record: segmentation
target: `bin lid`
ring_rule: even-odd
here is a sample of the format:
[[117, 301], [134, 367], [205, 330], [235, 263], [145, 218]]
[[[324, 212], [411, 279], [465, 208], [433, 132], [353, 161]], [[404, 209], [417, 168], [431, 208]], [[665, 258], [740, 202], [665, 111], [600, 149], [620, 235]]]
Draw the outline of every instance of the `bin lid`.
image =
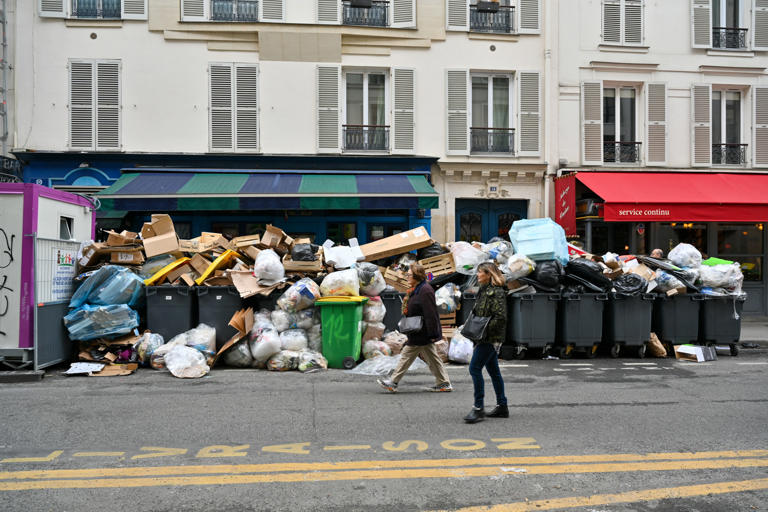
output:
[[365, 304], [369, 299], [368, 297], [358, 296], [328, 296], [326, 297], [322, 297], [316, 300], [315, 305], [320, 306], [333, 304], [334, 305], [345, 304], [352, 305]]

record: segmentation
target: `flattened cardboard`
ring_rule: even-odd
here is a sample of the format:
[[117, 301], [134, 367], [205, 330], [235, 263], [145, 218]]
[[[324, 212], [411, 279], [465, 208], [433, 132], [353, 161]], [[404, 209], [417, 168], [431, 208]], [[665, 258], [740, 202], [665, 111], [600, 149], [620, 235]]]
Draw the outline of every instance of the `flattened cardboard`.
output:
[[182, 275], [181, 278], [182, 282], [184, 282], [187, 286], [192, 287], [196, 285], [195, 280], [198, 275], [197, 274], [193, 272], [189, 272]]
[[189, 240], [179, 240], [179, 249], [184, 252], [190, 252], [195, 253], [199, 252], [199, 237]]
[[195, 254], [192, 258], [190, 262], [191, 267], [193, 268], [198, 275], [202, 275], [207, 269], [211, 264], [212, 262], [200, 254]]
[[122, 376], [129, 375], [135, 372], [138, 367], [138, 363], [129, 363], [125, 364], [111, 364], [104, 367], [100, 372], [88, 374], [91, 377], [103, 377]]
[[287, 286], [287, 282], [279, 282], [269, 286], [261, 285], [256, 277], [249, 271], [238, 271], [236, 272], [230, 272], [230, 276], [234, 285], [242, 298], [247, 298], [256, 295], [262, 295], [267, 296], [273, 291]]
[[181, 278], [182, 275], [189, 273], [191, 269], [188, 261], [169, 272], [166, 276], [167, 280], [171, 282], [174, 282]]
[[261, 237], [257, 234], [252, 235], [241, 236], [233, 238], [230, 242], [233, 246], [237, 248], [241, 248], [258, 245]]
[[648, 281], [654, 280], [656, 276], [654, 272], [648, 267], [643, 264], [639, 264], [632, 267], [627, 272], [639, 275]]
[[426, 229], [423, 226], [388, 237], [360, 246], [360, 249], [364, 256], [364, 261], [371, 261], [405, 253], [431, 245], [434, 243]]
[[228, 325], [234, 327], [238, 332], [229, 339], [219, 350], [210, 365], [212, 369], [221, 355], [232, 346], [249, 334], [253, 326], [254, 318], [252, 307], [235, 312]]
[[686, 345], [674, 345], [674, 348], [676, 359], [686, 360], [696, 362], [700, 362], [716, 360], [716, 352], [710, 347], [703, 347], [703, 346], [684, 344]]
[[141, 233], [142, 239], [154, 237], [169, 233], [175, 231], [171, 217], [167, 214], [151, 214], [151, 221], [143, 225]]

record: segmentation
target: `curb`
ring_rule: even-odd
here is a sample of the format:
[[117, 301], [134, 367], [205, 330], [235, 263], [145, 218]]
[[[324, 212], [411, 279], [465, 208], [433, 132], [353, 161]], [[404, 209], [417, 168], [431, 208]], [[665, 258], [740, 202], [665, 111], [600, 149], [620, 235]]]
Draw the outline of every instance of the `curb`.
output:
[[0, 383], [8, 383], [31, 382], [41, 381], [46, 373], [42, 369], [37, 371], [0, 371]]

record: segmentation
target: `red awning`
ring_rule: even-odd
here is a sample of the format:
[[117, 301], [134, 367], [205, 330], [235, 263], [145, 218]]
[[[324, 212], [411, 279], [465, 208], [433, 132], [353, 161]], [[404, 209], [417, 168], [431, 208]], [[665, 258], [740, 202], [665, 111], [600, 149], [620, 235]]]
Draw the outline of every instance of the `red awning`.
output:
[[768, 221], [768, 175], [755, 174], [617, 172], [579, 172], [575, 177], [604, 200], [604, 221], [688, 221], [711, 222], [759, 222]]

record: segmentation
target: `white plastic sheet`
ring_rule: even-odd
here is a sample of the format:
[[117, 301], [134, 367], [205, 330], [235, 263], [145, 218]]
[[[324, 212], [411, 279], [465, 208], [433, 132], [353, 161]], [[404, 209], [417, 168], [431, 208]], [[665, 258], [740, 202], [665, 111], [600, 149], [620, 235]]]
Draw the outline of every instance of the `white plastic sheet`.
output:
[[193, 348], [182, 345], [175, 345], [165, 356], [165, 360], [167, 368], [175, 377], [182, 378], [198, 378], [204, 376], [210, 371], [210, 367], [206, 363], [204, 355], [199, 351]]

